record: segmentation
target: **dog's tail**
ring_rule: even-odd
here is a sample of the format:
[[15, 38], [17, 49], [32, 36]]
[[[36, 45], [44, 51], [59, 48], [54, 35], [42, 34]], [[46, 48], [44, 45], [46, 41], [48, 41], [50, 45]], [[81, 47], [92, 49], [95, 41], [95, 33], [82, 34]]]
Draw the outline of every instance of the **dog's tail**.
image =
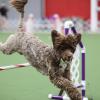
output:
[[24, 8], [28, 1], [29, 0], [10, 0], [10, 2], [13, 6], [14, 7], [15, 7], [18, 12], [19, 12], [21, 16], [20, 17], [20, 23], [18, 29], [19, 31], [23, 31], [24, 29], [24, 22], [23, 24], [24, 16]]

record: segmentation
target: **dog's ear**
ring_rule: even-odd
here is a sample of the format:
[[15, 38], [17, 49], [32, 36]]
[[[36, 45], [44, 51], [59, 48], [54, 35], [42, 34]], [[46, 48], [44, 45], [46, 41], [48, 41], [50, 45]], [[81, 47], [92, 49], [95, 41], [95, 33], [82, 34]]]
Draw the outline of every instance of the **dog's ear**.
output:
[[75, 37], [76, 40], [77, 45], [81, 40], [81, 34], [76, 34], [76, 39]]
[[60, 36], [60, 32], [59, 34], [56, 30], [52, 30], [51, 32], [52, 38], [53, 40], [55, 37], [59, 37]]
[[52, 29], [51, 34], [53, 45], [53, 46], [56, 50], [58, 47], [64, 39], [64, 36], [59, 33], [55, 30], [53, 30]]

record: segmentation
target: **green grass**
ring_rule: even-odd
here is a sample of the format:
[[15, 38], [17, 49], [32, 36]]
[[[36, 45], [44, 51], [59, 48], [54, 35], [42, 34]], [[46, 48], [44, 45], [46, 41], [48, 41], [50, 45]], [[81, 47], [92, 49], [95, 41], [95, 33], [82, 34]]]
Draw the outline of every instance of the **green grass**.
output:
[[[53, 86], [47, 77], [42, 75], [38, 72], [32, 67], [31, 66], [29, 67], [17, 69], [13, 69], [6, 71], [4, 71], [0, 72], [0, 100], [37, 100], [48, 100], [47, 96], [48, 96], [49, 93], [56, 93], [56, 94], [60, 91], [55, 87]], [[94, 99], [95, 100], [100, 100], [100, 78], [99, 80], [100, 74], [100, 53], [99, 55], [100, 49], [100, 35], [98, 34], [92, 35], [88, 34], [84, 34], [86, 35], [83, 35], [82, 40], [84, 43], [86, 47], [86, 71], [87, 89], [87, 96], [89, 97], [93, 97]], [[27, 62], [24, 57], [16, 53], [8, 56], [1, 53], [0, 54], [0, 65], [7, 65], [20, 63]], [[40, 39], [47, 43], [48, 44], [52, 44], [50, 34], [44, 34], [40, 33], [36, 34], [36, 35], [40, 37]], [[0, 33], [0, 41], [4, 41], [8, 36], [10, 34], [6, 33]]]
[[94, 34], [96, 35], [85, 35], [83, 38], [84, 43], [86, 46], [86, 72], [87, 86], [87, 94], [89, 97], [93, 97], [94, 99], [95, 100], [100, 100], [100, 91], [99, 93], [100, 89], [100, 54], [99, 56], [100, 50], [100, 35], [98, 34]]

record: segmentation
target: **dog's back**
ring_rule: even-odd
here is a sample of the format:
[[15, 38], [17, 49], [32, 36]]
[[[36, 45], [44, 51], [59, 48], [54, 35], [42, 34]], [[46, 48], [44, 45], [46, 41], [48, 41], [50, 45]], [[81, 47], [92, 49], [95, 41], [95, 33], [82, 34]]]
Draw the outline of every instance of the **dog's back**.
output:
[[24, 31], [22, 35], [22, 33], [18, 34], [20, 35], [16, 34], [18, 41], [17, 39], [18, 43], [17, 42], [18, 47], [17, 52], [25, 56], [25, 57], [32, 65], [32, 66], [36, 67], [39, 71], [45, 72], [43, 73], [47, 74], [48, 68], [47, 64], [48, 62], [47, 63], [48, 57], [49, 56], [52, 54], [52, 47], [50, 47], [39, 39], [38, 37], [32, 34], [26, 33]]

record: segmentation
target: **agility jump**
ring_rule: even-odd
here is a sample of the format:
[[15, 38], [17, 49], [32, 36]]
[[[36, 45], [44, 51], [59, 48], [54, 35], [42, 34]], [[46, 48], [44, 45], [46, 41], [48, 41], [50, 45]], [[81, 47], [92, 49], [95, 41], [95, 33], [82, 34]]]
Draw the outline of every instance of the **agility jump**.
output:
[[[79, 45], [81, 49], [81, 58], [82, 56], [81, 61], [82, 59], [81, 64], [82, 62], [81, 69], [81, 73], [82, 71], [81, 78], [82, 76], [81, 80], [81, 84], [75, 87], [80, 88], [81, 88], [82, 92], [82, 100], [88, 100], [88, 98], [86, 96], [86, 85], [85, 72], [85, 57], [86, 51], [85, 47], [82, 42], [82, 40], [79, 44]], [[68, 35], [70, 28], [71, 30], [72, 31], [74, 35], [78, 34], [76, 30], [73, 22], [69, 20], [70, 21], [66, 21], [64, 24], [65, 35]], [[58, 96], [50, 94], [49, 93], [48, 98], [62, 100], [69, 100], [69, 99], [66, 95], [62, 96], [62, 95], [64, 91], [62, 90], [60, 91]]]
[[[80, 85], [77, 85], [77, 86], [75, 85], [77, 88], [82, 88], [82, 96], [83, 96], [83, 100], [87, 100], [87, 98], [85, 98], [85, 91], [86, 91], [86, 81], [85, 81], [85, 47], [83, 46], [82, 42], [80, 43], [80, 46], [82, 50], [81, 50], [81, 55], [82, 55], [82, 83]], [[15, 65], [9, 65], [9, 66], [0, 66], [0, 71], [3, 71], [3, 70], [15, 69], [15, 68], [22, 68], [22, 67], [27, 67], [31, 65], [29, 63], [23, 63], [23, 64], [15, 64]], [[69, 98], [67, 96], [64, 95], [64, 96], [61, 96], [63, 94], [63, 90], [61, 90], [58, 96], [55, 96], [55, 95], [49, 94], [48, 97], [53, 99], [59, 99], [59, 100], [68, 100]], [[77, 34], [75, 27], [71, 27], [72, 31], [73, 31], [73, 33], [76, 33]], [[67, 27], [67, 28], [65, 28], [65, 33], [66, 33], [66, 36], [68, 34], [68, 30], [70, 29]], [[66, 23], [68, 24], [69, 22], [67, 21]], [[67, 26], [70, 26], [70, 25], [67, 25]], [[67, 22], [68, 22], [68, 23]], [[66, 24], [65, 24], [66, 25]]]
[[[43, 42], [31, 33], [28, 33], [24, 32], [23, 27], [24, 9], [24, 7], [27, 2], [27, 0], [11, 0], [11, 4], [16, 8], [19, 13], [20, 11], [21, 17], [19, 18], [21, 18], [19, 27], [17, 33], [10, 35], [6, 42], [2, 43], [0, 41], [0, 51], [1, 51], [5, 54], [9, 55], [15, 52], [16, 52], [22, 55], [30, 62], [31, 66], [35, 67], [38, 71], [45, 75], [47, 75], [51, 82], [56, 86], [61, 89], [61, 94], [62, 94], [64, 90], [69, 96], [71, 100], [82, 100], [82, 96], [79, 90], [75, 87], [73, 83], [70, 79], [70, 66], [67, 70], [66, 76], [64, 76], [64, 69], [65, 69], [68, 67], [67, 65], [71, 63], [72, 59], [73, 56], [77, 46], [80, 43], [81, 39], [81, 34], [75, 34], [74, 36], [72, 35], [67, 35], [65, 36], [55, 30], [52, 30], [51, 35], [52, 39], [53, 47], [51, 47]], [[66, 64], [65, 68], [63, 68], [64, 67], [60, 65], [62, 60]], [[83, 89], [83, 91], [85, 95], [85, 91]], [[85, 57], [83, 56], [84, 59], [85, 59]], [[84, 60], [84, 62], [85, 64], [85, 60]], [[84, 98], [84, 95], [83, 96]]]

